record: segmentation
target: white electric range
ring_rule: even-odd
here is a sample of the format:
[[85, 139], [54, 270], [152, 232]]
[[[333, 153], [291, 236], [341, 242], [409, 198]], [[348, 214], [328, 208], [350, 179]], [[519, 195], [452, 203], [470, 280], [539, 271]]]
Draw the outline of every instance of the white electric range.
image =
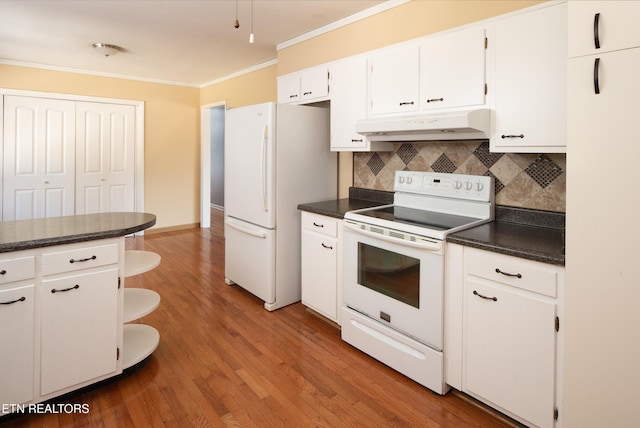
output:
[[396, 171], [394, 186], [394, 204], [347, 212], [344, 221], [344, 305], [342, 309], [342, 338], [353, 345], [432, 390], [441, 394], [447, 390], [443, 377], [443, 310], [445, 239], [448, 234], [491, 221], [494, 216], [494, 186], [492, 177], [428, 172]]

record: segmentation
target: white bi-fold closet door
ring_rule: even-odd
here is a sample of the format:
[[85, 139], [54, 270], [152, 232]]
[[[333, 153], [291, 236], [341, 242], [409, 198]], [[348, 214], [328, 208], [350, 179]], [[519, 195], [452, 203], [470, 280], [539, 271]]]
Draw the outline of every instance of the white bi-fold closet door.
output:
[[76, 155], [75, 204], [76, 214], [86, 214], [111, 211], [134, 211], [134, 173], [135, 111], [134, 106], [88, 102], [76, 102], [76, 140], [75, 151]]
[[135, 206], [134, 177], [135, 106], [127, 105], [24, 96], [4, 95], [3, 115], [3, 136], [2, 221], [115, 211], [133, 211]]

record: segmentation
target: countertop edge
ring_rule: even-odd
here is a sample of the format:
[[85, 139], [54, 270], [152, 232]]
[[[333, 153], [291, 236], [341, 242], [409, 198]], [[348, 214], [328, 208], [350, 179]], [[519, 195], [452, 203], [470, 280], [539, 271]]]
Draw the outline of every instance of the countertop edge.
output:
[[[149, 218], [142, 222], [106, 230], [100, 230], [78, 233], [71, 233], [66, 235], [52, 236], [5, 243], [0, 243], [0, 253], [6, 253], [46, 247], [97, 240], [114, 238], [124, 236], [144, 230], [151, 227], [156, 224], [156, 215], [145, 213], [132, 213], [137, 216], [144, 215]], [[40, 219], [39, 221], [46, 222], [48, 219]]]
[[500, 245], [496, 245], [483, 241], [479, 241], [457, 237], [453, 235], [449, 235], [446, 240], [447, 242], [460, 245], [479, 249], [530, 260], [558, 266], [565, 266], [565, 258], [551, 255], [546, 253], [542, 253], [529, 250], [506, 246], [502, 244]]

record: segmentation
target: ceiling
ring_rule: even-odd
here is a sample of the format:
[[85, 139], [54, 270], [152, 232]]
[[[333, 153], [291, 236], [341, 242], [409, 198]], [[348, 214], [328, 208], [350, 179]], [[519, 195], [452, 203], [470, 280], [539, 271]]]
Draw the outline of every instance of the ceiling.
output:
[[[0, 0], [0, 63], [69, 69], [102, 74], [197, 86], [201, 86], [213, 81], [277, 59], [276, 46], [311, 31], [371, 8], [391, 5], [395, 1], [372, 0], [253, 0], [253, 29], [256, 43], [250, 44], [252, 0]], [[106, 57], [91, 47], [95, 42], [112, 44], [122, 47], [125, 51]], [[236, 17], [236, 5], [240, 25], [237, 30], [233, 25]]]

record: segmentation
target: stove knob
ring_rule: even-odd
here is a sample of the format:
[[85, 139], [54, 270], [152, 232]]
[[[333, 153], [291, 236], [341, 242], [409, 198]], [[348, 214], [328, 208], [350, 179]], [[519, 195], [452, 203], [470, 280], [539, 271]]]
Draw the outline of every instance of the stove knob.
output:
[[467, 190], [471, 190], [473, 188], [473, 184], [471, 182], [467, 181], [465, 184], [465, 189]]
[[481, 182], [477, 182], [476, 185], [476, 190], [480, 192], [481, 191], [482, 191], [484, 187], [482, 183]]
[[404, 183], [404, 178], [403, 176], [399, 176], [398, 178], [398, 182], [401, 184]]
[[458, 180], [456, 180], [454, 184], [454, 188], [457, 190], [461, 189], [462, 187], [462, 182]]
[[413, 177], [409, 176], [407, 178], [407, 184], [411, 184], [412, 182], [412, 178]]

